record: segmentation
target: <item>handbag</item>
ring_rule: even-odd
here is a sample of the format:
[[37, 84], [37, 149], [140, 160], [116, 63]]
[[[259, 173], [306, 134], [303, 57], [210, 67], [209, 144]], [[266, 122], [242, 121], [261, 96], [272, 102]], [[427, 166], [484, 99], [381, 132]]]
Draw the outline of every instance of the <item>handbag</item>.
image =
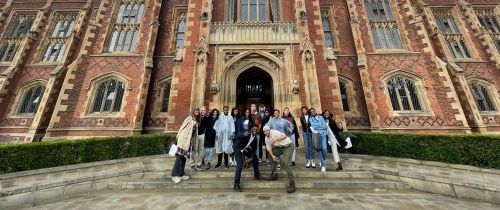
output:
[[168, 155], [174, 157], [178, 150], [178, 148], [176, 144], [172, 144], [168, 153]]
[[320, 133], [312, 133], [312, 145], [314, 149], [319, 150], [323, 149], [322, 138]]

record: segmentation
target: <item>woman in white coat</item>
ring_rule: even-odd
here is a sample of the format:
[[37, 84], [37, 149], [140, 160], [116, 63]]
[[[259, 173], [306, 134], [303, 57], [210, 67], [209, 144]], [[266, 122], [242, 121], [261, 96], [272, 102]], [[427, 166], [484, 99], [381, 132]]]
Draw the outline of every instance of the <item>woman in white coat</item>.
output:
[[184, 170], [187, 158], [188, 159], [191, 157], [193, 149], [193, 143], [197, 137], [197, 128], [200, 121], [200, 112], [199, 108], [195, 108], [191, 113], [184, 121], [179, 130], [176, 137], [177, 141], [177, 145], [178, 149], [176, 153], [176, 159], [172, 171], [172, 181], [175, 183], [179, 183], [183, 180], [189, 179], [190, 177], [186, 175]]

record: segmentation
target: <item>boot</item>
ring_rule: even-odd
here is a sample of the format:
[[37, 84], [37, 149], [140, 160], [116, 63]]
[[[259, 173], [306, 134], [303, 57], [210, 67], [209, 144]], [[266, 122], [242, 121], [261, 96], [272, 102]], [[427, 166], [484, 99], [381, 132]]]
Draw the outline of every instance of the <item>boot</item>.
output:
[[287, 191], [287, 193], [294, 193], [296, 190], [295, 183], [294, 181], [290, 181], [289, 184]]
[[273, 181], [278, 180], [278, 177], [277, 172], [272, 172], [271, 174], [267, 179], [267, 181]]
[[343, 168], [341, 162], [338, 162], [338, 167], [334, 170], [339, 171], [343, 170]]

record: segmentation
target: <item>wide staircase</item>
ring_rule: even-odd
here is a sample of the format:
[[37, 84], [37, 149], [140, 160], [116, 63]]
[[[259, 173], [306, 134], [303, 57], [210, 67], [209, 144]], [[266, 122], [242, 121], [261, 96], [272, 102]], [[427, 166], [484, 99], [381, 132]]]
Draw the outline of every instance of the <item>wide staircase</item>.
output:
[[[173, 183], [171, 179], [171, 170], [175, 158], [171, 158], [165, 163], [160, 160], [152, 160], [145, 164], [145, 173], [140, 176], [132, 177], [127, 180], [110, 183], [107, 188], [112, 189], [144, 190], [157, 189], [182, 189], [186, 190], [205, 189], [232, 189], [234, 181], [235, 166], [228, 169], [222, 168], [217, 169], [213, 168], [197, 172], [191, 172], [187, 162], [186, 173], [191, 176], [191, 179], [185, 180], [178, 184]], [[404, 182], [374, 178], [373, 174], [370, 169], [365, 169], [349, 162], [343, 164], [344, 170], [340, 171], [335, 171], [333, 165], [333, 159], [330, 152], [327, 164], [327, 172], [320, 172], [319, 160], [316, 160], [317, 164], [317, 168], [305, 168], [304, 152], [299, 150], [297, 157], [295, 170], [296, 172], [296, 186], [298, 190], [303, 189], [384, 189], [400, 190], [411, 189]], [[278, 181], [254, 180], [252, 167], [243, 170], [242, 174], [241, 185], [242, 189], [286, 189], [288, 182], [286, 171], [282, 169], [278, 171], [279, 177]], [[263, 178], [270, 176], [270, 168], [266, 162], [262, 162], [259, 167]]]

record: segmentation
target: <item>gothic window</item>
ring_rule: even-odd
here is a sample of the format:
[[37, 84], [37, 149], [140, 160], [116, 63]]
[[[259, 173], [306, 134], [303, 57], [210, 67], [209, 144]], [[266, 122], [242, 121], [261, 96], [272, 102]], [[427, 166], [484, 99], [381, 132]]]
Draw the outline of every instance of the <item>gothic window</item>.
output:
[[394, 76], [387, 80], [386, 84], [392, 107], [393, 111], [422, 111], [423, 109], [421, 103], [419, 99], [418, 86], [416, 85], [414, 80], [409, 79], [402, 76]]
[[139, 29], [144, 11], [144, 5], [143, 1], [139, 0], [133, 0], [127, 1], [123, 0], [120, 4], [118, 13], [116, 16], [110, 40], [109, 41], [108, 52], [133, 52], [136, 50], [139, 33]]
[[490, 8], [486, 8], [484, 9], [476, 9], [475, 11], [477, 15], [479, 21], [482, 27], [483, 27], [490, 33], [492, 38], [495, 43], [497, 49], [500, 53], [500, 19], [498, 15], [496, 15], [494, 9]]
[[474, 97], [479, 110], [479, 111], [484, 112], [489, 112], [496, 111], [496, 108], [494, 103], [493, 98], [491, 95], [490, 88], [489, 88], [485, 85], [476, 82], [472, 82], [470, 85], [471, 90]]
[[45, 89], [45, 87], [39, 84], [39, 85], [32, 86], [28, 88], [25, 90], [21, 99], [20, 105], [18, 109], [18, 114], [29, 115], [36, 114], [39, 105], [44, 93]]
[[176, 34], [176, 44], [175, 42], [176, 49], [180, 49], [184, 48], [185, 31], [186, 27], [186, 14], [184, 13], [182, 13], [178, 19]]
[[397, 23], [392, 12], [390, 5], [389, 0], [365, 0], [365, 6], [369, 21], [374, 42], [376, 49], [403, 49], [403, 45]]
[[346, 83], [342, 81], [340, 81], [340, 89], [341, 97], [342, 101], [343, 111], [351, 111], [350, 106], [348, 91]]
[[168, 112], [169, 105], [170, 101], [169, 101], [171, 86], [171, 79], [169, 78], [164, 81], [160, 83], [159, 88], [161, 99], [161, 103], [160, 112]]
[[445, 10], [443, 11], [434, 11], [434, 15], [439, 33], [443, 34], [449, 51], [451, 55], [455, 58], [469, 58], [471, 57], [465, 43], [464, 38], [459, 29], [453, 16], [449, 10]]
[[41, 60], [44, 62], [53, 62], [60, 61], [64, 54], [69, 38], [73, 31], [75, 22], [77, 15], [76, 13], [59, 13], [54, 16], [56, 21], [52, 28], [52, 30], [46, 42], [47, 42], [44, 53]]
[[325, 41], [327, 49], [328, 48], [334, 48], [335, 44], [332, 30], [332, 26], [330, 20], [330, 16], [328, 12], [329, 11], [322, 11], [321, 15], [322, 17], [322, 24], [325, 37]]
[[115, 78], [111, 78], [100, 82], [96, 84], [94, 93], [93, 102], [91, 109], [91, 113], [113, 113], [120, 112], [124, 95], [125, 88], [125, 84], [121, 81]]
[[28, 34], [31, 27], [35, 18], [35, 14], [27, 13], [16, 13], [13, 17], [13, 22], [10, 26], [8, 33], [4, 38], [4, 39], [0, 46], [0, 62], [11, 62], [14, 58], [17, 51], [24, 37]]

